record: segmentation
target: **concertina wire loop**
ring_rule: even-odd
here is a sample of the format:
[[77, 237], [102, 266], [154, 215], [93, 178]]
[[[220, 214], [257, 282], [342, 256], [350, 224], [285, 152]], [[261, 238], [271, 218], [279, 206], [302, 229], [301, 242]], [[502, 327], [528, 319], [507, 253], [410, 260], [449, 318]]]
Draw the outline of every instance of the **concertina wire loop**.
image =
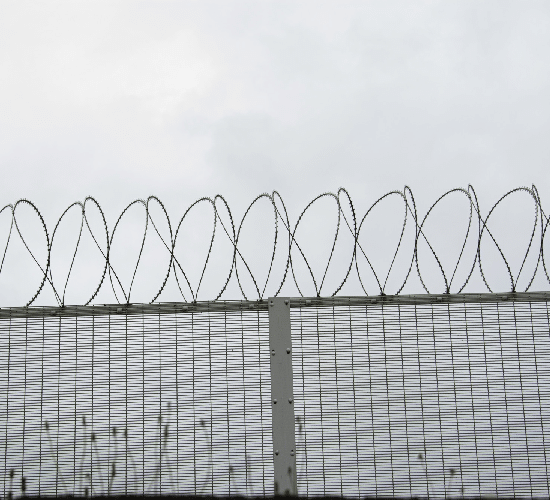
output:
[[[59, 306], [64, 306], [66, 292], [84, 231], [89, 233], [104, 262], [103, 269], [96, 288], [84, 305], [90, 304], [108, 280], [118, 303], [128, 304], [147, 238], [153, 230], [167, 251], [163, 284], [152, 296], [151, 303], [157, 301], [172, 273], [184, 301], [196, 301], [211, 257], [216, 234], [226, 235], [232, 249], [231, 263], [217, 296], [209, 299], [218, 300], [226, 289], [234, 272], [242, 297], [246, 300], [263, 300], [272, 274], [278, 245], [283, 245], [286, 262], [275, 297], [279, 294], [290, 274], [300, 296], [304, 296], [294, 267], [298, 260], [305, 265], [318, 297], [322, 294], [334, 296], [342, 289], [354, 268], [363, 291], [368, 295], [359, 263], [362, 258], [376, 282], [379, 295], [385, 295], [389, 277], [403, 244], [404, 235], [408, 224], [414, 225], [414, 249], [410, 258], [410, 263], [396, 294], [401, 292], [415, 267], [422, 287], [428, 293], [461, 293], [467, 285], [477, 265], [483, 282], [489, 292], [493, 292], [486, 275], [482, 257], [482, 243], [484, 235], [492, 242], [506, 267], [511, 291], [516, 292], [519, 278], [525, 271], [525, 265], [532, 248], [540, 243], [535, 269], [523, 291], [529, 291], [540, 265], [550, 284], [550, 267], [544, 252], [544, 240], [550, 226], [550, 219], [543, 211], [540, 196], [536, 187], [518, 187], [507, 192], [491, 207], [486, 216], [482, 215], [475, 190], [470, 184], [467, 189], [459, 188], [451, 189], [439, 197], [420, 219], [412, 190], [406, 185], [402, 191], [391, 191], [376, 200], [359, 220], [347, 189], [341, 188], [335, 193], [326, 192], [317, 196], [303, 209], [293, 226], [282, 197], [277, 191], [260, 194], [250, 203], [237, 228], [227, 200], [221, 195], [200, 198], [189, 206], [173, 230], [167, 210], [159, 198], [151, 196], [145, 200], [136, 199], [125, 207], [110, 233], [103, 210], [95, 198], [88, 196], [81, 202], [74, 202], [61, 214], [50, 236], [42, 214], [30, 200], [22, 199], [1, 209], [0, 216], [6, 211], [12, 215], [0, 265], [0, 276], [3, 270], [10, 241], [17, 235], [41, 273], [40, 285], [25, 306], [31, 306], [47, 283], [51, 286]], [[490, 220], [498, 206], [509, 197], [519, 193], [527, 194], [533, 202], [533, 225], [520, 268], [515, 276], [502, 248], [490, 228]], [[468, 223], [461, 249], [452, 273], [446, 272], [425, 231], [425, 223], [441, 202], [454, 195], [464, 197], [469, 205]], [[378, 272], [359, 239], [369, 214], [391, 196], [401, 199], [403, 216], [400, 235], [387, 271], [384, 276]], [[321, 198], [335, 202], [337, 220], [329, 256], [321, 276], [315, 275], [296, 233], [306, 214]], [[239, 247], [239, 240], [246, 219], [258, 203], [266, 201], [271, 205], [274, 228], [271, 258], [265, 282], [259, 282]], [[182, 225], [193, 209], [203, 204], [210, 207], [212, 218], [212, 233], [198, 284], [194, 290], [182, 263], [175, 254]], [[114, 239], [123, 218], [134, 205], [144, 208], [144, 229], [138, 256], [129, 286], [125, 289], [110, 259]], [[51, 266], [51, 257], [60, 224], [71, 210], [80, 210], [80, 228], [67, 275], [62, 288], [55, 286]], [[46, 262], [41, 264], [25, 240], [17, 218], [18, 207], [27, 205], [35, 213], [45, 234], [46, 249]], [[339, 285], [327, 294], [323, 288], [341, 232], [349, 232], [353, 239], [349, 264]], [[422, 273], [419, 258], [419, 243], [425, 244], [434, 258], [444, 282], [444, 290], [429, 290]], [[477, 239], [477, 248], [473, 260], [467, 264], [469, 270], [463, 282], [455, 283], [457, 269], [465, 257], [465, 250], [469, 236]], [[88, 220], [87, 209], [92, 205], [99, 213], [106, 244], [102, 247]], [[152, 204], [157, 204], [166, 220], [169, 237], [163, 237], [151, 213]], [[246, 296], [242, 280], [246, 276], [251, 280], [255, 289], [255, 297]], [[184, 282], [192, 295], [187, 297], [182, 288]]]

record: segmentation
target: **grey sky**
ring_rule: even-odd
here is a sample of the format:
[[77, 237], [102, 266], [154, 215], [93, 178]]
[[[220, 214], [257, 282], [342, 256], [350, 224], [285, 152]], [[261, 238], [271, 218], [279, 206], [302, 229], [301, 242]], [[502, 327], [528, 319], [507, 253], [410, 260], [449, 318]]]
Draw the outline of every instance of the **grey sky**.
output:
[[122, 2], [18, 2], [3, 2], [0, 18], [0, 205], [25, 197], [35, 201], [50, 228], [69, 203], [93, 194], [105, 209], [110, 229], [123, 208], [132, 200], [154, 194], [164, 201], [171, 217], [177, 220], [196, 198], [225, 194], [239, 221], [247, 204], [260, 192], [278, 189], [295, 217], [316, 194], [347, 187], [361, 216], [373, 201], [389, 190], [411, 185], [422, 214], [439, 195], [451, 188], [473, 184], [486, 211], [507, 189], [536, 183], [547, 213], [550, 182], [550, 3], [543, 1], [456, 1], [434, 2], [385, 1], [283, 2], [254, 1]]

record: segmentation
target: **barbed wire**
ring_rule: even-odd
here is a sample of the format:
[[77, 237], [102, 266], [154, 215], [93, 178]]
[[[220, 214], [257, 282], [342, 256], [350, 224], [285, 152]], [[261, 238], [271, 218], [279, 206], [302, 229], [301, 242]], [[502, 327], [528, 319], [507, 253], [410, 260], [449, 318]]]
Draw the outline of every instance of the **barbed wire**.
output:
[[[403, 253], [405, 231], [412, 225], [414, 244], [395, 294], [401, 293], [415, 268], [422, 286], [427, 293], [461, 293], [470, 281], [477, 266], [485, 288], [492, 293], [482, 255], [489, 243], [504, 262], [512, 293], [517, 290], [519, 279], [526, 274], [526, 263], [530, 255], [536, 260], [533, 273], [528, 275], [524, 292], [530, 289], [540, 266], [550, 285], [550, 263], [545, 262], [544, 243], [550, 222], [542, 208], [541, 199], [536, 187], [519, 187], [506, 193], [483, 216], [474, 187], [451, 189], [439, 197], [429, 208], [423, 217], [419, 216], [412, 190], [406, 185], [402, 191], [391, 191], [376, 200], [359, 220], [349, 192], [342, 187], [335, 193], [325, 192], [314, 198], [302, 211], [293, 225], [283, 199], [277, 191], [259, 194], [248, 206], [237, 227], [229, 205], [223, 196], [203, 197], [192, 203], [179, 220], [174, 230], [164, 204], [155, 196], [134, 200], [123, 210], [110, 233], [103, 210], [95, 198], [87, 196], [83, 202], [74, 202], [61, 214], [50, 236], [43, 216], [31, 201], [22, 199], [1, 209], [0, 216], [6, 212], [11, 218], [0, 265], [0, 279], [4, 268], [10, 242], [18, 236], [40, 272], [41, 282], [26, 305], [32, 305], [47, 283], [51, 287], [58, 305], [64, 307], [67, 289], [78, 254], [84, 232], [88, 232], [103, 262], [102, 271], [94, 291], [83, 305], [88, 305], [94, 300], [103, 286], [108, 282], [118, 303], [130, 303], [132, 291], [147, 239], [154, 231], [168, 254], [164, 264], [159, 256], [157, 265], [164, 265], [164, 278], [159, 289], [153, 292], [151, 302], [156, 302], [172, 275], [184, 301], [196, 301], [207, 269], [211, 261], [215, 239], [218, 233], [227, 239], [231, 248], [231, 263], [219, 292], [210, 300], [219, 300], [226, 289], [234, 272], [242, 297], [246, 300], [263, 300], [266, 296], [267, 284], [271, 280], [278, 249], [282, 248], [284, 265], [280, 276], [273, 278], [280, 283], [274, 295], [278, 295], [290, 276], [300, 296], [304, 295], [296, 267], [304, 264], [317, 296], [338, 294], [349, 278], [354, 267], [361, 289], [368, 295], [363, 266], [365, 262], [376, 283], [376, 294], [386, 294], [389, 279], [399, 255]], [[491, 222], [497, 208], [509, 197], [522, 193], [528, 195], [533, 203], [533, 223], [523, 259], [515, 276], [502, 247], [491, 228]], [[454, 195], [465, 197], [469, 207], [468, 223], [454, 269], [446, 271], [438, 254], [427, 236], [426, 222], [443, 201]], [[365, 230], [367, 218], [385, 202], [394, 197], [401, 199], [403, 217], [396, 247], [384, 276], [375, 265], [360, 237]], [[326, 199], [335, 202], [336, 225], [328, 259], [321, 276], [316, 276], [297, 232], [306, 215], [319, 201]], [[239, 244], [245, 221], [260, 201], [270, 202], [273, 216], [273, 245], [266, 280], [262, 284], [252, 271], [250, 261], [245, 258]], [[194, 290], [184, 264], [176, 255], [182, 226], [193, 209], [205, 204], [212, 210], [212, 231], [207, 252], [197, 285]], [[143, 206], [145, 219], [139, 252], [129, 285], [125, 288], [112, 260], [113, 241], [124, 217], [133, 206]], [[64, 284], [56, 287], [52, 271], [51, 258], [58, 231], [65, 217], [74, 210], [80, 211], [80, 228]], [[41, 263], [23, 236], [17, 215], [21, 206], [28, 206], [36, 216], [45, 235], [45, 262]], [[344, 233], [351, 237], [350, 262], [338, 262], [346, 270], [340, 284], [333, 290], [326, 291], [326, 279], [334, 258], [336, 246]], [[419, 248], [423, 245], [428, 248], [443, 278], [444, 290], [429, 290], [419, 257]], [[473, 259], [467, 263], [467, 275], [457, 283], [457, 270], [467, 257], [465, 251], [469, 240], [474, 246]], [[90, 207], [97, 209], [102, 225], [101, 236], [92, 229], [88, 216]], [[163, 235], [151, 210], [154, 203], [166, 221], [169, 235]], [[254, 297], [247, 296], [242, 279], [250, 279], [255, 290]], [[185, 283], [191, 295], [187, 297], [182, 288]]]

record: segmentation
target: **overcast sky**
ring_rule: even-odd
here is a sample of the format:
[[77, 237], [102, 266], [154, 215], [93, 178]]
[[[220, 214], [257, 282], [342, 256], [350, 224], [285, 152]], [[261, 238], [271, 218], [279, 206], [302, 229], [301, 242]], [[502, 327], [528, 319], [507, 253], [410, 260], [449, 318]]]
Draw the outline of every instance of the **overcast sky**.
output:
[[28, 197], [43, 211], [50, 232], [62, 211], [72, 202], [93, 194], [104, 208], [110, 229], [128, 202], [154, 194], [165, 202], [171, 218], [178, 219], [195, 199], [224, 193], [238, 219], [256, 194], [277, 189], [295, 215], [318, 193], [347, 187], [361, 217], [374, 200], [388, 191], [409, 185], [424, 210], [448, 189], [473, 184], [485, 210], [509, 189], [535, 183], [546, 211], [550, 212], [550, 5], [547, 1], [282, 1], [186, 1], [32, 2], [2, 1], [0, 20], [0, 206]]

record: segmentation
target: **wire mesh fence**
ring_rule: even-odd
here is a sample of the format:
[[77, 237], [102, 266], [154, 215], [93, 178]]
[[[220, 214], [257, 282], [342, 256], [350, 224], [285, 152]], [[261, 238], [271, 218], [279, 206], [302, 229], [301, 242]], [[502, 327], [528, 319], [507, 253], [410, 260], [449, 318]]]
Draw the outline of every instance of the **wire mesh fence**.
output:
[[[550, 293], [541, 293], [427, 296], [397, 296], [290, 299], [295, 426], [285, 431], [295, 434], [298, 495], [309, 496], [473, 497], [483, 495], [549, 497], [550, 389]], [[244, 301], [60, 308], [13, 308], [0, 310], [0, 456], [3, 497], [18, 492], [24, 476], [26, 494], [57, 495], [72, 493], [81, 495], [146, 493], [269, 496], [274, 495], [273, 442], [268, 302]]]
[[51, 316], [52, 309], [35, 310], [32, 317], [2, 312], [0, 343], [0, 415], [2, 443], [3, 498], [10, 490], [10, 470], [16, 483], [25, 475], [27, 494], [53, 495], [70, 494], [86, 495], [146, 493], [150, 494], [175, 493], [222, 495], [273, 495], [271, 452], [269, 358], [261, 354], [268, 335], [267, 314], [236, 304], [206, 304], [207, 312], [186, 312], [187, 306], [171, 307], [172, 314], [161, 308], [134, 306], [123, 314], [98, 308], [84, 308], [62, 316]]
[[307, 495], [436, 497], [497, 495], [507, 497], [549, 497], [550, 394], [550, 367], [549, 312], [547, 302], [486, 302], [420, 303], [404, 300], [395, 304], [366, 305], [340, 299], [320, 307], [298, 307], [291, 310], [297, 426], [298, 491]]

